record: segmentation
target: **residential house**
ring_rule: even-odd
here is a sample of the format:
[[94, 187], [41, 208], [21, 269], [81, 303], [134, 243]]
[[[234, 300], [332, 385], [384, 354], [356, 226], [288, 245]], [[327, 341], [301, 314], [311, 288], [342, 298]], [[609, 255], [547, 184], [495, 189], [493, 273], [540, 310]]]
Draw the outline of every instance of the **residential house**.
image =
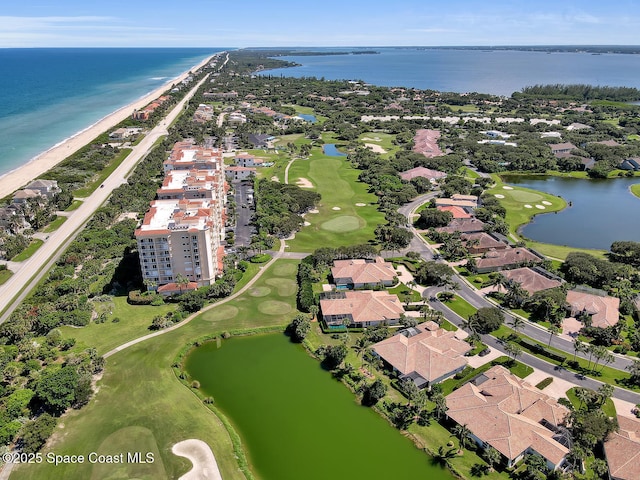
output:
[[479, 204], [477, 196], [471, 195], [454, 194], [449, 198], [436, 198], [435, 201], [436, 207], [445, 206], [457, 206], [463, 208], [469, 208], [473, 209], [477, 208]]
[[393, 265], [387, 262], [381, 257], [377, 257], [373, 260], [357, 259], [335, 260], [331, 272], [336, 287], [362, 288], [370, 288], [378, 286], [391, 286], [397, 282], [396, 273], [393, 268]]
[[452, 213], [454, 219], [468, 218], [472, 218], [472, 215], [466, 210], [470, 210], [461, 207], [455, 206], [440, 206], [436, 208], [441, 211], [447, 211]]
[[435, 170], [429, 169], [421, 166], [399, 173], [400, 177], [405, 181], [409, 181], [414, 178], [418, 177], [422, 177], [428, 179], [432, 183], [434, 183], [441, 179], [446, 178], [447, 174], [443, 172]]
[[372, 346], [373, 351], [378, 355], [398, 373], [401, 380], [406, 379], [412, 380], [419, 388], [424, 388], [440, 382], [454, 375], [465, 368], [467, 362], [464, 355], [472, 349], [470, 344], [459, 339], [455, 336], [455, 332], [445, 330], [439, 327], [435, 322], [429, 321], [404, 330], [389, 338], [377, 343]]
[[517, 283], [530, 294], [559, 286], [563, 283], [562, 279], [539, 267], [534, 267], [532, 268], [526, 267], [503, 271], [502, 275], [509, 280]]
[[442, 233], [447, 233], [451, 234], [457, 232], [467, 233], [480, 232], [484, 231], [485, 223], [480, 220], [476, 218], [461, 218], [459, 219], [455, 218], [445, 227], [439, 227], [435, 230]]
[[228, 92], [207, 92], [203, 94], [204, 98], [213, 99], [222, 99], [226, 100], [230, 99], [234, 99], [238, 97], [238, 93], [235, 91], [232, 91]]
[[569, 142], [564, 143], [552, 144], [551, 143], [550, 147], [552, 154], [558, 158], [571, 156], [571, 151], [578, 147]]
[[247, 122], [246, 114], [245, 116], [242, 112], [234, 111], [229, 114], [227, 118], [227, 122], [232, 125], [243, 124]]
[[509, 244], [504, 237], [500, 238], [495, 234], [484, 232], [478, 232], [474, 233], [464, 233], [461, 235], [461, 239], [471, 255], [485, 253], [492, 250], [499, 250], [508, 248]]
[[594, 128], [590, 126], [582, 123], [575, 122], [565, 128], [570, 131], [587, 129], [591, 130]]
[[565, 457], [569, 451], [566, 430], [561, 426], [569, 413], [568, 409], [530, 384], [512, 374], [501, 365], [497, 365], [446, 396], [447, 416], [459, 425], [466, 425], [471, 432], [471, 437], [481, 448], [494, 447], [504, 458], [509, 468], [520, 461], [527, 454], [538, 454], [545, 459], [549, 468], [553, 470], [563, 465]]
[[611, 297], [602, 292], [602, 294], [588, 293], [577, 289], [568, 291], [566, 300], [569, 306], [571, 317], [587, 314], [591, 317], [591, 325], [594, 327], [604, 328], [616, 325], [619, 320], [619, 313], [620, 299], [616, 297]]
[[418, 129], [414, 137], [414, 142], [413, 151], [422, 154], [428, 158], [442, 156], [443, 154], [437, 142], [441, 135], [439, 131], [428, 129]]
[[619, 168], [622, 169], [630, 171], [640, 171], [640, 157], [636, 157], [634, 158], [629, 158], [624, 160], [620, 163]]
[[134, 135], [139, 134], [142, 130], [142, 128], [136, 127], [122, 127], [115, 130], [109, 134], [109, 138], [116, 140], [124, 140]]
[[30, 199], [41, 199], [43, 196], [39, 190], [25, 189], [19, 190], [15, 192], [11, 203], [18, 205], [26, 203]]
[[224, 164], [221, 151], [216, 148], [206, 148], [197, 146], [193, 140], [186, 140], [175, 143], [169, 156], [164, 162], [164, 170], [165, 174], [172, 170], [215, 170], [222, 171], [224, 168]]
[[275, 138], [274, 136], [266, 134], [249, 134], [248, 137], [249, 142], [254, 145], [255, 148], [272, 148], [272, 143]]
[[194, 121], [197, 123], [205, 123], [213, 119], [214, 111], [213, 106], [205, 104], [200, 104], [194, 113]]
[[243, 152], [236, 155], [234, 159], [234, 163], [238, 166], [245, 167], [252, 167], [256, 166], [256, 157], [252, 155], [245, 152]]
[[390, 294], [385, 291], [367, 291], [352, 291], [332, 292], [324, 295], [324, 298], [320, 300], [320, 308], [323, 320], [329, 328], [346, 325], [350, 326], [367, 327], [381, 325], [393, 325], [398, 324], [404, 312], [402, 305], [397, 296]]
[[58, 186], [57, 181], [53, 180], [37, 179], [28, 184], [24, 189], [38, 191], [40, 195], [49, 199], [51, 199], [62, 190]]
[[23, 215], [20, 213], [19, 206], [15, 204], [11, 204], [5, 207], [0, 207], [0, 229], [9, 230], [16, 230], [30, 226], [24, 219]]
[[609, 475], [612, 480], [636, 480], [640, 478], [640, 420], [621, 416], [617, 417], [619, 428], [618, 432], [612, 432], [604, 444], [604, 450], [609, 470]]
[[517, 247], [500, 250], [488, 251], [483, 258], [476, 259], [476, 271], [479, 273], [485, 273], [510, 269], [533, 263], [539, 263], [543, 261], [544, 257], [524, 247]]

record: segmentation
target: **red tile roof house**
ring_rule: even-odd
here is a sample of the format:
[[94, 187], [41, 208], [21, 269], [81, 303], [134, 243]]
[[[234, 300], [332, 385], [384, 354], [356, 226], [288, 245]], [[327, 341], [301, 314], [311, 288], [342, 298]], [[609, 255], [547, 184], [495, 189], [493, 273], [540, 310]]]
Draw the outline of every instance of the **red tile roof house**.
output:
[[444, 172], [439, 171], [420, 166], [400, 173], [400, 177], [405, 181], [409, 181], [414, 178], [419, 177], [423, 177], [428, 179], [432, 184], [441, 179], [446, 178], [447, 174]]
[[429, 387], [454, 375], [465, 368], [467, 362], [464, 355], [472, 349], [471, 345], [455, 337], [455, 333], [441, 328], [434, 322], [430, 321], [404, 330], [391, 337], [373, 345], [374, 352], [378, 355], [397, 372], [400, 374], [400, 379], [410, 379], [420, 388]]
[[342, 292], [332, 292], [320, 300], [320, 307], [324, 321], [329, 328], [346, 325], [348, 326], [365, 327], [381, 325], [394, 325], [398, 323], [404, 310], [397, 296], [389, 294], [384, 291], [346, 291]]
[[565, 430], [561, 425], [570, 411], [525, 381], [513, 375], [504, 366], [496, 365], [470, 382], [446, 396], [447, 416], [459, 425], [466, 425], [471, 432], [471, 438], [482, 448], [493, 447], [501, 453], [509, 467], [517, 463], [528, 453], [537, 453], [545, 459], [549, 468], [554, 470], [562, 465], [569, 450], [565, 445]]
[[475, 233], [464, 233], [461, 235], [461, 239], [465, 245], [470, 254], [479, 254], [494, 250], [500, 250], [508, 248], [510, 246], [506, 242], [501, 240], [495, 236], [485, 232], [477, 232]]
[[551, 144], [550, 146], [552, 154], [557, 157], [566, 157], [571, 155], [571, 151], [577, 148], [576, 146], [571, 143], [560, 143], [558, 144]]
[[597, 295], [575, 290], [568, 291], [566, 300], [569, 305], [570, 311], [570, 315], [574, 317], [585, 313], [591, 316], [591, 323], [593, 327], [605, 328], [616, 325], [619, 320], [619, 314], [620, 298], [604, 295]]
[[485, 273], [510, 269], [518, 267], [531, 263], [539, 263], [544, 261], [544, 257], [526, 248], [520, 247], [515, 248], [510, 248], [502, 250], [496, 250], [487, 252], [484, 257], [476, 260], [476, 271], [479, 273]]
[[436, 228], [436, 232], [452, 234], [450, 233], [458, 232], [467, 233], [480, 232], [484, 231], [485, 223], [480, 220], [476, 218], [462, 219], [454, 219], [447, 225], [449, 226]]
[[562, 280], [559, 278], [543, 269], [535, 267], [534, 268], [524, 267], [502, 272], [502, 273], [507, 279], [520, 284], [522, 288], [530, 294], [532, 294], [538, 291], [554, 288], [562, 284]]
[[397, 283], [397, 276], [392, 264], [385, 262], [382, 257], [376, 257], [375, 260], [355, 259], [334, 261], [334, 266], [330, 269], [336, 286], [346, 286], [350, 288], [371, 288], [377, 286], [391, 286]]
[[472, 215], [465, 210], [464, 208], [456, 206], [438, 206], [436, 210], [443, 211], [447, 211], [452, 213], [454, 219], [468, 218], [472, 218]]
[[611, 433], [604, 445], [604, 450], [609, 469], [610, 478], [614, 480], [636, 480], [640, 478], [640, 420], [618, 416], [619, 431]]
[[439, 147], [437, 142], [440, 137], [440, 132], [436, 130], [424, 129], [419, 129], [414, 137], [414, 141], [413, 152], [422, 153], [425, 157], [430, 158], [443, 155], [443, 153]]

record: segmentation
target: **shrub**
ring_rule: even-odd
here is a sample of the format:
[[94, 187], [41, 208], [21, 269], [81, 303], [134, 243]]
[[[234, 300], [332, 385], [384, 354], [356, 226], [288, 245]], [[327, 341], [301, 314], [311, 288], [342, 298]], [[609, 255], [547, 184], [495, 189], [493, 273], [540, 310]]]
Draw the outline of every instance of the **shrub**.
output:
[[253, 256], [248, 260], [252, 263], [265, 263], [272, 259], [271, 255], [267, 254], [257, 254]]
[[553, 378], [552, 377], [548, 377], [546, 378], [537, 384], [536, 383], [536, 388], [539, 388], [537, 389], [542, 390], [548, 386], [553, 382]]
[[155, 297], [150, 295], [142, 295], [140, 290], [133, 290], [129, 292], [127, 302], [132, 305], [150, 305], [154, 301]]

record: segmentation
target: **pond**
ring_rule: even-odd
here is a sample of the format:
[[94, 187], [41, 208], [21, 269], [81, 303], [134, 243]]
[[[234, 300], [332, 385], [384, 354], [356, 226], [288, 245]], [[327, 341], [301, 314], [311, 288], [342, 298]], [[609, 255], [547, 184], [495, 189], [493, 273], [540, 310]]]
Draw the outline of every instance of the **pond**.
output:
[[316, 117], [314, 115], [308, 114], [298, 114], [298, 118], [299, 117], [306, 121], [310, 123], [316, 123], [317, 121]]
[[297, 344], [293, 344], [282, 333], [226, 339], [218, 349], [216, 342], [206, 343], [193, 351], [187, 359], [186, 368], [191, 377], [198, 380], [204, 393], [213, 397], [216, 405], [228, 416], [243, 439], [253, 470], [261, 480], [299, 480], [354, 479], [381, 480], [427, 478], [431, 480], [452, 479], [452, 475], [442, 468], [431, 463], [431, 458], [419, 450], [375, 412], [356, 403], [353, 394], [327, 372]]
[[346, 154], [341, 152], [337, 149], [335, 144], [325, 144], [323, 147], [323, 153], [328, 156], [346, 156]]
[[557, 195], [565, 199], [570, 206], [556, 214], [539, 215], [529, 224], [523, 227], [521, 232], [526, 237], [539, 242], [583, 248], [608, 250], [613, 242], [617, 240], [640, 241], [640, 198], [635, 197], [630, 191], [630, 185], [640, 183], [640, 178], [623, 178], [592, 180], [546, 176], [511, 176], [505, 175], [502, 180], [512, 184]]

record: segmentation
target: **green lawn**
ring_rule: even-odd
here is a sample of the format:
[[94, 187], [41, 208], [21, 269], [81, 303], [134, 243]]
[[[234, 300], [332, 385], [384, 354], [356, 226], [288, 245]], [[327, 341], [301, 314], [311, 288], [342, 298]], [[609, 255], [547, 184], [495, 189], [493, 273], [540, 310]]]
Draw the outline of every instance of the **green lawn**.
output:
[[635, 184], [630, 187], [631, 192], [635, 195], [635, 196], [640, 198], [640, 184]]
[[[139, 305], [130, 305], [127, 301], [127, 297], [113, 297], [113, 302], [96, 302], [95, 310], [100, 313], [104, 311], [107, 315], [105, 323], [93, 323], [81, 328], [65, 326], [60, 328], [65, 338], [72, 337], [76, 339], [76, 349], [81, 350], [88, 348], [95, 348], [99, 354], [103, 354], [121, 344], [152, 332], [148, 328], [155, 316], [165, 314], [176, 309], [176, 304], [166, 304], [161, 306]], [[119, 322], [113, 323], [113, 318], [118, 318]]]
[[61, 216], [57, 216], [50, 224], [46, 226], [43, 230], [44, 233], [50, 233], [56, 230], [66, 221], [67, 217]]
[[[616, 412], [615, 406], [611, 398], [609, 397], [602, 408], [605, 414], [609, 417], [616, 417], [617, 413]], [[576, 388], [578, 387], [573, 387], [566, 392], [567, 397], [575, 408], [579, 408], [581, 406], [581, 402], [576, 395]]]
[[33, 239], [29, 245], [20, 253], [13, 257], [11, 260], [18, 262], [26, 260], [29, 258], [43, 245], [43, 241], [39, 239]]
[[65, 209], [66, 212], [70, 212], [75, 210], [81, 206], [83, 202], [80, 200], [73, 200], [73, 201], [70, 206]]
[[352, 167], [345, 157], [332, 157], [322, 154], [321, 148], [313, 148], [311, 157], [307, 160], [296, 160], [291, 166], [289, 172], [289, 183], [295, 184], [297, 179], [302, 178], [309, 180], [313, 185], [315, 190], [322, 195], [318, 209], [319, 213], [308, 213], [304, 219], [311, 224], [302, 228], [293, 240], [287, 241], [289, 247], [288, 251], [311, 252], [321, 247], [329, 245], [333, 247], [365, 243], [375, 238], [374, 231], [377, 226], [385, 223], [384, 217], [376, 208], [377, 197], [368, 191], [368, 185], [357, 181], [360, 172]]
[[478, 172], [467, 167], [464, 167], [464, 173], [465, 177], [470, 178], [468, 179], [474, 180], [478, 178], [480, 178], [480, 176]]
[[[192, 468], [190, 462], [171, 453], [171, 447], [174, 443], [191, 438], [201, 439], [212, 446], [224, 480], [245, 480], [238, 466], [229, 434], [219, 419], [188, 389], [184, 387], [176, 377], [171, 367], [179, 352], [191, 341], [214, 333], [262, 326], [285, 325], [295, 313], [296, 295], [294, 276], [298, 261], [280, 260], [275, 262], [247, 293], [240, 298], [203, 313], [188, 324], [174, 331], [145, 341], [108, 358], [103, 378], [98, 383], [98, 392], [86, 407], [67, 414], [44, 450], [58, 454], [87, 454], [93, 451], [113, 452], [146, 450], [159, 452], [154, 464], [144, 467], [128, 464], [112, 466], [109, 478], [178, 478]], [[45, 463], [38, 465], [23, 465], [14, 470], [13, 479], [42, 479], [59, 478], [72, 479], [105, 478], [104, 466], [87, 464], [56, 467]], [[142, 442], [134, 448], [131, 442], [136, 442], [136, 436], [131, 437], [132, 426]]]
[[408, 298], [410, 302], [418, 302], [422, 300], [422, 298], [419, 292], [411, 289], [404, 284], [400, 284], [395, 287], [388, 289], [388, 292], [392, 294], [396, 294], [401, 302], [404, 302]]
[[395, 140], [395, 135], [390, 134], [381, 132], [366, 132], [358, 136], [359, 141], [362, 145], [367, 144], [379, 145], [387, 153], [381, 154], [386, 158], [387, 158], [396, 152], [400, 148], [392, 142]]
[[443, 302], [446, 306], [464, 319], [468, 319], [469, 317], [477, 312], [477, 309], [470, 304], [465, 300], [456, 294], [451, 301]]
[[75, 196], [80, 198], [88, 196], [96, 190], [113, 172], [124, 160], [133, 149], [127, 148], [123, 148], [113, 160], [101, 171], [97, 175], [97, 177], [84, 187], [79, 189], [74, 192]]
[[5, 270], [0, 270], [0, 285], [1, 285], [7, 282], [7, 281], [13, 274], [13, 272], [11, 270], [7, 269]]

